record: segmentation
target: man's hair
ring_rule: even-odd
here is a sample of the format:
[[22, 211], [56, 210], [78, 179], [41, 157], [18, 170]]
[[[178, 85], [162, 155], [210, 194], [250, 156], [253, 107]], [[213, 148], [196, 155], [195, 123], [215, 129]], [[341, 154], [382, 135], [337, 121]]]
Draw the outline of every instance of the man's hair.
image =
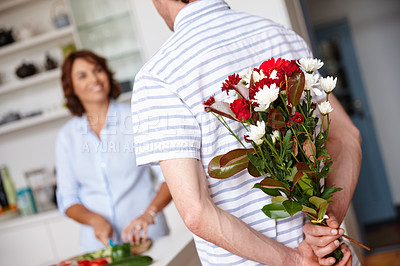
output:
[[189, 3], [190, 0], [181, 0], [181, 2], [186, 3], [186, 4]]
[[64, 95], [66, 101], [66, 105], [72, 115], [81, 117], [85, 111], [83, 106], [81, 102], [77, 96], [74, 91], [72, 79], [72, 67], [75, 60], [79, 58], [82, 58], [89, 62], [99, 65], [107, 74], [110, 84], [110, 92], [108, 96], [111, 99], [116, 99], [121, 93], [121, 88], [119, 83], [113, 78], [114, 74], [110, 69], [107, 64], [106, 59], [88, 50], [80, 50], [71, 53], [64, 61], [62, 67], [62, 73], [61, 78]]

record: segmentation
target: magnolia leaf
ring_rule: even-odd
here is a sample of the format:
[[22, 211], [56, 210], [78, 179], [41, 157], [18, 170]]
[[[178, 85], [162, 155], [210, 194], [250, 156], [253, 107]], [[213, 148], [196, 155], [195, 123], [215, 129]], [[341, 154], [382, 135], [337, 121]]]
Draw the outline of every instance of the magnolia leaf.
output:
[[289, 200], [287, 200], [282, 203], [286, 210], [289, 214], [292, 218], [294, 214], [302, 210], [302, 204], [298, 202]]
[[317, 159], [317, 161], [319, 161], [323, 159], [330, 159], [330, 156], [319, 156]]
[[303, 149], [305, 153], [306, 157], [310, 159], [310, 161], [315, 162], [316, 147], [314, 143], [307, 138], [303, 144]]
[[295, 186], [304, 175], [304, 172], [298, 171], [295, 175], [293, 179], [293, 186], [292, 191]]
[[298, 143], [296, 139], [294, 139], [292, 148], [293, 150], [294, 157], [295, 156], [299, 155], [298, 154]]
[[257, 183], [252, 187], [254, 188], [258, 188], [260, 189], [266, 194], [273, 197], [280, 196], [281, 194], [278, 189], [270, 189], [262, 187], [261, 188], [259, 183]]
[[226, 102], [218, 101], [216, 101], [210, 106], [205, 107], [205, 109], [208, 113], [210, 111], [217, 114], [233, 120], [239, 121], [240, 120], [236, 119], [235, 115], [230, 108], [230, 104]]
[[238, 85], [233, 85], [234, 90], [239, 94], [243, 97], [241, 98], [247, 99], [248, 101], [249, 97], [249, 88], [248, 88], [242, 84], [236, 84]]
[[325, 215], [328, 207], [328, 202], [324, 203], [322, 203], [319, 208], [318, 213], [318, 219], [322, 219]]
[[301, 178], [298, 182], [299, 185], [306, 195], [313, 196], [314, 190], [313, 192], [313, 187], [309, 178]]
[[319, 208], [321, 204], [324, 204], [328, 202], [324, 199], [316, 196], [314, 196], [309, 198], [309, 202], [311, 203], [318, 208]]
[[256, 177], [260, 177], [261, 175], [261, 174], [251, 161], [249, 161], [248, 164], [248, 171], [251, 176]]
[[247, 168], [248, 166], [248, 160], [247, 156], [233, 164], [226, 165], [222, 167], [220, 165], [220, 159], [225, 155], [220, 155], [215, 157], [209, 162], [208, 167], [208, 173], [210, 177], [219, 179], [223, 179], [228, 178], [234, 175]]
[[288, 190], [283, 182], [270, 178], [265, 178], [260, 182], [260, 186], [262, 187], [269, 188], [281, 189]]
[[279, 203], [273, 203], [266, 205], [262, 208], [262, 210], [266, 215], [272, 219], [276, 219], [285, 218], [289, 217], [290, 215], [286, 210], [282, 203], [281, 202]]
[[308, 173], [313, 173], [313, 172], [305, 162], [297, 162], [296, 165], [296, 167], [299, 172]]
[[317, 216], [317, 211], [315, 209], [308, 207], [304, 205], [302, 205], [302, 211], [305, 212], [306, 212], [314, 216]]
[[288, 102], [293, 106], [294, 106], [298, 105], [304, 89], [305, 83], [305, 76], [303, 72], [302, 71], [300, 72], [295, 72], [289, 77], [287, 77], [287, 92]]
[[270, 109], [268, 113], [268, 123], [272, 128], [277, 129], [283, 128], [286, 124], [284, 120], [283, 114], [277, 109]]
[[272, 203], [285, 202], [283, 201], [289, 200], [285, 197], [281, 196], [276, 196], [276, 197], [272, 199]]
[[225, 166], [229, 164], [233, 164], [238, 161], [242, 160], [243, 158], [247, 157], [247, 152], [254, 152], [254, 149], [235, 149], [231, 151], [230, 151], [221, 157], [220, 161], [220, 165], [221, 167]]

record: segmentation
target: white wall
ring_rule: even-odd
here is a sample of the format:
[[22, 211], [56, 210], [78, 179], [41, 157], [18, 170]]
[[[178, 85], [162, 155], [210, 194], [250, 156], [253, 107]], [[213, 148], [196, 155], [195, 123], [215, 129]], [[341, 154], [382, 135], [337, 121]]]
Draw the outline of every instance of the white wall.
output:
[[[134, 0], [130, 0], [133, 11], [135, 14], [135, 25], [142, 38], [143, 50], [145, 56], [145, 60], [150, 58], [152, 54], [154, 54], [162, 44], [172, 33], [157, 12], [151, 1]], [[229, 4], [232, 9], [239, 10], [270, 19], [289, 27], [291, 26], [285, 3], [283, 0], [245, 0], [247, 1], [239, 0], [224, 0]]]
[[352, 33], [357, 56], [366, 91], [369, 104], [386, 170], [388, 177], [394, 203], [400, 205], [400, 178], [398, 178], [400, 171], [399, 157], [400, 143], [398, 135], [400, 131], [400, 120], [398, 116], [400, 112], [400, 91], [398, 79], [400, 67], [400, 1], [396, 0], [339, 0], [331, 1], [307, 0], [315, 25], [345, 18], [348, 20]]
[[[0, 136], [0, 163], [8, 166], [12, 178], [17, 188], [26, 186], [24, 173], [29, 170], [44, 167], [50, 171], [54, 166], [54, 146], [58, 130], [68, 119], [63, 119]], [[158, 14], [151, 1], [135, 0], [130, 0], [134, 18], [134, 25], [140, 36], [145, 61], [151, 57], [161, 45], [172, 33]], [[62, 92], [60, 84], [55, 80], [43, 88], [43, 83], [31, 88], [27, 88], [11, 94], [1, 95], [0, 102], [0, 115], [10, 110], [14, 110], [27, 112], [44, 107], [51, 108], [61, 104]], [[13, 10], [0, 18], [0, 24], [9, 27], [22, 24], [30, 21], [35, 23], [38, 33], [51, 30], [51, 3], [47, 0], [21, 6], [20, 10]], [[271, 19], [289, 27], [290, 23], [285, 4], [283, 0], [226, 0], [232, 9], [240, 10]], [[16, 56], [32, 58], [32, 51], [16, 54], [2, 59], [0, 66], [0, 72], [5, 71], [13, 78], [14, 64]], [[33, 57], [37, 63], [41, 61], [42, 55], [39, 50], [44, 48], [40, 47]], [[5, 63], [13, 61], [13, 64]]]

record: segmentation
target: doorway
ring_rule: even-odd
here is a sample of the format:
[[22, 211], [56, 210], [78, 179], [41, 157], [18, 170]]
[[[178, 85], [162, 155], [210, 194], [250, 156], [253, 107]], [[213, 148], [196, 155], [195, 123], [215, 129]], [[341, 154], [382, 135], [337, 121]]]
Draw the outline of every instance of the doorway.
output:
[[[335, 20], [323, 25], [313, 25], [307, 11], [307, 0], [300, 0], [302, 7], [309, 36], [312, 45], [314, 56], [321, 59], [325, 64], [321, 71], [322, 76], [334, 76], [338, 78], [337, 86], [334, 93], [360, 131], [363, 139], [362, 145], [363, 159], [358, 184], [353, 199], [353, 204], [359, 225], [359, 229], [363, 242], [373, 248], [384, 247], [395, 245], [400, 245], [400, 233], [386, 236], [376, 230], [381, 225], [387, 225], [392, 222], [399, 224], [396, 218], [396, 212], [393, 203], [375, 131], [374, 121], [372, 120], [361, 73], [352, 39], [351, 29], [346, 19]], [[371, 231], [375, 234], [371, 239]]]

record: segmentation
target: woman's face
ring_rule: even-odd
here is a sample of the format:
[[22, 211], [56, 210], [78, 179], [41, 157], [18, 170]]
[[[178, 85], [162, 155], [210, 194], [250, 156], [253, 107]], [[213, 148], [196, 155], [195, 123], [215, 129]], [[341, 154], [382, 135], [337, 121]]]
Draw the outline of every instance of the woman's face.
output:
[[84, 106], [86, 104], [100, 103], [107, 102], [110, 89], [110, 82], [106, 72], [100, 65], [90, 62], [83, 58], [77, 58], [74, 62], [72, 66], [71, 74], [74, 91]]

